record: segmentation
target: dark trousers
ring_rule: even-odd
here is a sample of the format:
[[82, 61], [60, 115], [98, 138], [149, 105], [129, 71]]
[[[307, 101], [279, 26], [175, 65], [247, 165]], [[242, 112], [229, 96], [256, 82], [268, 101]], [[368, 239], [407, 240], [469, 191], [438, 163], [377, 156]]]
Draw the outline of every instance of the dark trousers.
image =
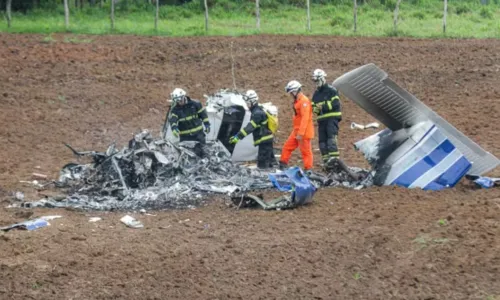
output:
[[196, 145], [194, 149], [195, 154], [200, 157], [204, 157], [205, 153], [203, 148], [206, 143], [205, 133], [201, 130], [191, 135], [181, 135], [180, 138], [180, 142], [187, 141], [195, 141], [200, 143]]
[[271, 142], [266, 142], [258, 145], [257, 166], [258, 168], [263, 169], [271, 168], [277, 165], [277, 163], [274, 152], [273, 143]]
[[337, 146], [338, 126], [338, 121], [334, 118], [328, 118], [318, 122], [318, 128], [319, 146], [321, 154], [323, 161], [327, 161], [329, 159], [333, 157], [338, 158], [339, 156], [339, 151]]

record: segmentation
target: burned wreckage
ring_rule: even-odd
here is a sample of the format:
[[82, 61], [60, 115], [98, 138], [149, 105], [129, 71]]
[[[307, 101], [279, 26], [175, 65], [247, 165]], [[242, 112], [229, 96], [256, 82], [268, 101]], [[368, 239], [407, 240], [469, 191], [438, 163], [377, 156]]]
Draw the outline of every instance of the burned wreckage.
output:
[[[65, 144], [78, 157], [86, 156], [92, 158], [91, 162], [84, 164], [71, 163], [64, 166], [60, 172], [59, 179], [53, 183], [59, 188], [66, 189], [67, 196], [62, 199], [47, 198], [34, 202], [26, 203], [26, 207], [71, 207], [94, 210], [123, 210], [146, 209], [183, 208], [201, 205], [211, 194], [228, 195], [234, 204], [240, 207], [260, 206], [265, 209], [274, 209], [289, 208], [309, 203], [318, 187], [341, 185], [354, 188], [370, 185], [370, 180], [365, 180], [369, 171], [349, 167], [348, 172], [338, 172], [329, 176], [318, 173], [304, 174], [300, 168], [294, 167], [282, 172], [272, 173], [276, 170], [259, 170], [247, 164], [256, 159], [257, 149], [248, 137], [234, 147], [226, 141], [250, 121], [250, 114], [240, 94], [234, 91], [221, 90], [213, 95], [207, 96], [207, 113], [213, 129], [207, 137], [206, 146], [193, 141], [178, 142], [169, 129], [163, 137], [156, 138], [147, 130], [136, 135], [129, 141], [128, 146], [120, 150], [113, 144], [104, 152], [88, 151], [80, 152]], [[249, 193], [275, 189], [286, 192], [282, 197], [268, 201]], [[269, 103], [264, 103], [270, 111], [277, 114], [277, 108]], [[204, 157], [198, 157], [196, 147], [203, 147]], [[355, 181], [350, 175], [358, 174]]]
[[[349, 167], [339, 160], [331, 173], [327, 174], [312, 172], [306, 174], [296, 166], [283, 171], [261, 170], [250, 167], [244, 164], [255, 159], [258, 151], [247, 137], [235, 146], [228, 143], [229, 139], [250, 121], [250, 114], [241, 94], [235, 91], [221, 90], [212, 95], [207, 96], [206, 107], [211, 128], [204, 151], [207, 155], [202, 159], [195, 154], [196, 142], [178, 142], [169, 129], [162, 138], [154, 138], [147, 130], [137, 134], [122, 151], [112, 145], [104, 152], [79, 152], [72, 149], [76, 156], [88, 155], [93, 158], [90, 164], [67, 164], [61, 171], [56, 186], [68, 189], [66, 198], [57, 200], [49, 198], [25, 204], [29, 206], [62, 207], [74, 207], [97, 210], [115, 210], [181, 208], [199, 205], [211, 194], [228, 195], [236, 207], [261, 207], [265, 209], [291, 208], [311, 202], [314, 194], [320, 187], [342, 187], [359, 189], [373, 185], [397, 185], [409, 188], [420, 188], [428, 190], [439, 190], [452, 187], [465, 176], [479, 176], [495, 168], [500, 162], [497, 158], [484, 150], [413, 96], [390, 80], [386, 73], [373, 64], [368, 64], [345, 74], [334, 81], [333, 85], [344, 95], [384, 124], [387, 128], [354, 144], [354, 148], [364, 154], [373, 170]], [[271, 201], [264, 201], [262, 196], [255, 195], [270, 189], [277, 189], [287, 194]], [[268, 110], [278, 114], [277, 108], [270, 103], [264, 103]]]

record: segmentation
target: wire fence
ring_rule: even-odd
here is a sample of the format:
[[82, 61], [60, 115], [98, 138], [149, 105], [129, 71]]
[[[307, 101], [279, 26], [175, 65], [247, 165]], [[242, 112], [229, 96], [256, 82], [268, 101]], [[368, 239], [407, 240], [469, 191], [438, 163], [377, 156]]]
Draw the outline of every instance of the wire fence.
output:
[[[305, 26], [307, 31], [311, 32], [311, 18], [315, 16], [311, 16], [311, 0], [299, 0], [294, 4], [305, 7], [304, 13], [306, 22]], [[154, 15], [151, 16], [151, 22], [154, 23], [154, 30], [159, 31], [160, 7], [160, 0], [145, 0], [148, 5], [154, 7]], [[217, 21], [216, 19], [212, 20], [210, 13], [210, 0], [201, 0], [204, 11], [204, 29], [206, 33], [210, 33], [210, 25], [212, 21]], [[71, 10], [70, 0], [61, 0], [61, 4], [64, 8], [64, 24], [66, 31], [70, 32], [71, 26]], [[8, 29], [12, 27], [12, 0], [0, 0], [0, 3], [5, 2], [5, 17]], [[358, 18], [359, 5], [358, 0], [352, 0], [353, 13], [352, 20], [352, 31], [357, 33], [359, 17]], [[261, 31], [261, 9], [259, 0], [251, 0], [255, 2], [255, 11], [252, 13], [255, 17], [255, 30]], [[393, 12], [393, 31], [398, 32], [399, 16], [401, 0], [396, 0]], [[110, 8], [109, 15], [111, 32], [115, 31], [115, 13], [117, 0], [109, 0], [110, 3], [109, 8]], [[447, 0], [442, 0], [442, 31], [445, 35], [447, 28], [447, 22], [448, 4]], [[95, 6], [99, 5], [102, 9], [104, 0], [87, 0], [90, 5]], [[83, 7], [84, 0], [75, 0], [74, 5], [71, 9], [81, 8]], [[481, 0], [481, 4], [488, 4], [487, 0]], [[32, 0], [35, 2], [41, 0]]]

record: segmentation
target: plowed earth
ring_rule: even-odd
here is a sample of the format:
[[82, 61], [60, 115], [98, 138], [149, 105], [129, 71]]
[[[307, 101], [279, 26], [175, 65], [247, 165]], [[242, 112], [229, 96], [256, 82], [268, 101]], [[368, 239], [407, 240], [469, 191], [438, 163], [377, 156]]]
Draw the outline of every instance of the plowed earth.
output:
[[[464, 181], [456, 188], [441, 192], [428, 192], [393, 187], [371, 188], [365, 190], [325, 189], [317, 193], [312, 205], [289, 211], [233, 210], [221, 198], [195, 210], [154, 212], [155, 216], [133, 214], [146, 225], [143, 229], [129, 229], [119, 222], [124, 213], [95, 213], [64, 210], [35, 209], [33, 216], [61, 214], [63, 218], [51, 221], [51, 226], [30, 232], [15, 230], [0, 235], [0, 299], [498, 299], [500, 292], [500, 189], [477, 190]], [[262, 100], [279, 104], [281, 125], [287, 123], [292, 114], [290, 100], [282, 91], [288, 80], [299, 79], [308, 95], [313, 91], [309, 73], [319, 66], [328, 72], [330, 80], [356, 67], [373, 62], [389, 73], [391, 77], [491, 153], [500, 156], [498, 121], [500, 116], [500, 40], [431, 40], [274, 36], [231, 38], [159, 38], [120, 36], [78, 38], [69, 44], [63, 35], [54, 35], [54, 41], [43, 43], [44, 36], [1, 34], [0, 42], [0, 186], [3, 197], [16, 190], [26, 191], [29, 199], [43, 197], [20, 183], [36, 172], [55, 178], [61, 166], [74, 159], [61, 142], [69, 143], [78, 149], [103, 149], [115, 140], [122, 146], [142, 127], [158, 132], [163, 122], [167, 96], [174, 87], [185, 87], [195, 99], [222, 87], [232, 87], [230, 43], [234, 42], [235, 77], [238, 88], [256, 88]], [[352, 149], [352, 143], [374, 132], [349, 130], [351, 121], [362, 123], [376, 121], [347, 99], [343, 99], [344, 114], [339, 141], [343, 158], [349, 165], [366, 166], [363, 157]], [[0, 226], [30, 218], [29, 211], [1, 208]], [[281, 146], [288, 133], [285, 124], [279, 136]], [[90, 216], [101, 216], [104, 220], [94, 223], [88, 222]]]

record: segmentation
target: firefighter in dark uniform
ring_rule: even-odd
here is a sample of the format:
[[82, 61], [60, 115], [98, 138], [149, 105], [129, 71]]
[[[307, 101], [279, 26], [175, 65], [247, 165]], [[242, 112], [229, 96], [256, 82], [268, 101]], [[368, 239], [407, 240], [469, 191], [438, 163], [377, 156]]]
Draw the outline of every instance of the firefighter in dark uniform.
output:
[[271, 168], [277, 165], [277, 163], [274, 152], [273, 143], [274, 136], [268, 126], [268, 118], [266, 113], [261, 106], [258, 105], [258, 94], [253, 90], [249, 90], [244, 94], [244, 99], [251, 113], [251, 119], [249, 123], [228, 141], [232, 144], [235, 144], [248, 135], [253, 133], [254, 145], [258, 147], [257, 166], [258, 168], [263, 169]]
[[199, 156], [203, 156], [202, 148], [206, 143], [205, 134], [210, 133], [210, 125], [205, 107], [198, 101], [190, 98], [183, 89], [177, 88], [171, 93], [171, 98], [174, 103], [174, 106], [170, 113], [169, 122], [173, 135], [180, 138], [180, 142], [187, 141], [194, 141], [199, 142], [200, 146], [195, 149], [195, 151]]
[[342, 116], [340, 100], [337, 90], [326, 82], [326, 78], [327, 74], [321, 69], [314, 70], [312, 78], [315, 83], [317, 88], [312, 97], [313, 105], [313, 111], [317, 116], [318, 128], [319, 146], [323, 162], [326, 169], [329, 169], [332, 165], [339, 157], [339, 151], [337, 143], [337, 138], [339, 130], [339, 123], [342, 119]]

